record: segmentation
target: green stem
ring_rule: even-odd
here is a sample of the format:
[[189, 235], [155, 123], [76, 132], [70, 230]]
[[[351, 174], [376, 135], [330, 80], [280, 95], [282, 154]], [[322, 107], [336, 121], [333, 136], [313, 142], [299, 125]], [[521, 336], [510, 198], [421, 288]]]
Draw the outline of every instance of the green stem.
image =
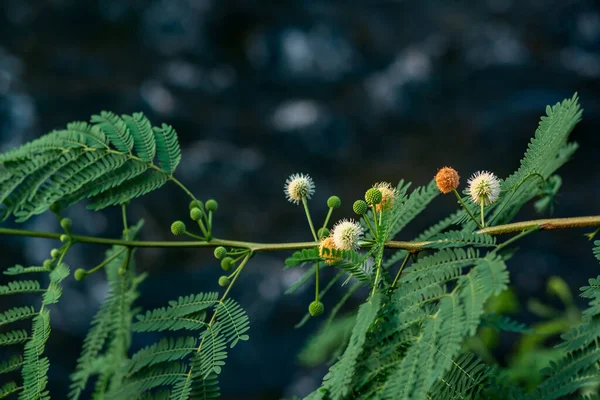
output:
[[377, 212], [375, 208], [375, 206], [374, 205], [372, 210], [373, 212], [373, 216], [375, 227], [375, 239], [377, 239], [379, 232], [379, 225], [377, 217]]
[[[318, 242], [263, 243], [229, 240], [214, 238], [211, 242], [189, 241], [148, 241], [105, 238], [77, 235], [72, 235], [73, 240], [79, 243], [86, 243], [104, 245], [115, 245], [136, 248], [213, 248], [219, 246], [248, 249], [254, 252], [284, 251], [301, 250], [318, 246]], [[498, 235], [518, 232], [538, 226], [542, 230], [563, 229], [589, 227], [600, 227], [600, 215], [593, 216], [531, 220], [502, 225], [486, 227], [475, 232], [479, 234]], [[6, 228], [0, 227], [0, 235], [23, 236], [59, 240], [61, 233], [34, 231], [30, 230]], [[437, 243], [437, 241], [389, 241], [384, 244], [387, 249], [402, 249], [412, 251], [418, 251]], [[373, 243], [362, 241], [361, 248], [372, 248]]]
[[403, 261], [399, 270], [391, 286], [392, 289], [395, 288], [396, 284], [398, 281], [407, 263], [409, 258], [410, 258], [411, 254], [410, 252], [407, 252], [407, 254]]
[[519, 188], [530, 178], [533, 177], [537, 177], [541, 178], [543, 182], [544, 181], [547, 180], [540, 174], [535, 172], [529, 174], [518, 183], [516, 187], [512, 190], [512, 192], [510, 196], [507, 200], [503, 201], [504, 204], [500, 210], [496, 212], [492, 219], [487, 223], [491, 225], [495, 220], [502, 212], [510, 202], [510, 201]]
[[87, 271], [88, 275], [95, 272], [102, 268], [115, 259], [128, 249], [127, 247], [120, 250], [111, 256], [95, 267]]
[[376, 290], [380, 277], [381, 273], [381, 262], [382, 260], [380, 259], [377, 265], [377, 270], [375, 279], [371, 295], [371, 299], [375, 294]]
[[[324, 232], [325, 228], [326, 228], [333, 211], [333, 208], [329, 208], [329, 210], [322, 228], [321, 231]], [[319, 238], [320, 239], [322, 238], [322, 234]]]
[[461, 205], [462, 205], [463, 208], [474, 222], [476, 223], [479, 229], [482, 229], [483, 227], [481, 225], [474, 216], [469, 210], [467, 206], [459, 194], [456, 190], [453, 190], [453, 192]]
[[126, 206], [125, 204], [121, 205], [122, 217], [122, 218], [124, 230], [123, 233], [124, 238], [127, 240], [129, 239], [128, 232], [128, 228], [126, 212]]
[[305, 197], [304, 198], [303, 196], [302, 201], [307, 218], [311, 231], [312, 234], [315, 241], [318, 241], [317, 235], [314, 228], [313, 224], [308, 207], [307, 201]]
[[515, 242], [525, 236], [540, 229], [540, 226], [535, 226], [522, 231], [520, 234], [516, 235], [508, 240], [504, 242], [494, 249], [494, 252], [497, 252], [503, 248]]
[[201, 237], [197, 235], [191, 233], [186, 230], [184, 233], [186, 235], [190, 237], [195, 238], [199, 240], [204, 241], [207, 239], [202, 237]]
[[480, 202], [480, 207], [481, 223], [481, 227], [483, 228], [485, 227], [484, 214], [484, 199], [482, 198]]
[[197, 200], [193, 194], [178, 180], [172, 175], [170, 175], [169, 177], [169, 181], [170, 180], [180, 187], [192, 200]]
[[318, 302], [319, 300], [319, 264], [318, 262], [314, 265], [316, 266], [315, 285], [315, 301]]
[[376, 234], [369, 220], [365, 214], [364, 219], [364, 220], [367, 224], [370, 231], [373, 236], [373, 238], [376, 238]]

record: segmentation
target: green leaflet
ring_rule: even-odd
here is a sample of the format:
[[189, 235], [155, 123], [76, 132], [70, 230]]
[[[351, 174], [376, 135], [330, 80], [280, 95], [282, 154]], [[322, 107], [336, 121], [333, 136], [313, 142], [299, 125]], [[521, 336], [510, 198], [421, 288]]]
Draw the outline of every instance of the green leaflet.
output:
[[122, 204], [159, 188], [171, 178], [180, 160], [181, 154], [176, 132], [170, 126], [152, 127], [147, 118], [140, 113], [120, 117], [112, 113], [104, 111], [91, 117], [92, 125], [82, 122], [69, 123], [64, 130], [54, 131], [35, 140], [0, 155], [0, 169], [2, 177], [0, 181], [0, 218], [4, 220], [13, 214], [20, 223], [46, 211], [52, 203], [57, 202], [66, 207], [88, 197], [93, 201], [92, 208], [97, 210], [113, 205]]

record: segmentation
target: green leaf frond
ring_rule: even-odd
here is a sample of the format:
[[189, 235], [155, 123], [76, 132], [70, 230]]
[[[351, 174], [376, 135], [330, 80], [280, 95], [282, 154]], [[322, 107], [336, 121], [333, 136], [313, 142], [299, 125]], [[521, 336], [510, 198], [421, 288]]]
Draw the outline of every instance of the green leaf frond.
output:
[[[136, 289], [143, 277], [135, 277], [135, 266], [133, 254], [128, 257], [122, 246], [112, 246], [105, 254], [105, 259], [113, 259], [105, 267], [109, 289], [106, 297], [92, 320], [90, 328], [84, 340], [82, 349], [74, 372], [71, 376], [71, 382], [69, 396], [69, 400], [78, 400], [85, 389], [89, 380], [93, 376], [98, 376], [94, 396], [101, 399], [112, 383], [117, 384], [123, 376], [116, 373], [126, 360], [126, 354], [131, 341], [131, 323], [133, 312], [131, 308], [138, 295]], [[129, 239], [135, 239], [144, 224], [141, 220], [137, 225], [127, 227], [127, 235]], [[118, 272], [128, 260], [127, 273], [122, 276]]]
[[246, 341], [250, 338], [246, 333], [249, 329], [249, 320], [246, 313], [239, 304], [230, 298], [222, 302], [219, 302], [215, 307], [216, 320], [220, 326], [220, 333], [226, 338], [226, 342], [229, 343], [232, 349], [239, 341]]
[[0, 167], [3, 173], [0, 182], [0, 216], [3, 220], [14, 214], [18, 221], [24, 221], [47, 210], [52, 203], [57, 202], [67, 206], [86, 198], [92, 199], [91, 208], [97, 210], [113, 205], [121, 204], [159, 188], [171, 177], [181, 158], [181, 152], [175, 130], [164, 123], [160, 128], [151, 126], [150, 122], [141, 113], [120, 117], [107, 111], [91, 117], [92, 124], [77, 122], [68, 124], [66, 129], [51, 132], [38, 139], [0, 155]]
[[342, 399], [347, 397], [352, 391], [352, 380], [354, 376], [357, 364], [357, 360], [362, 352], [368, 331], [376, 317], [382, 300], [380, 295], [376, 294], [373, 298], [360, 306], [348, 345], [339, 361], [331, 367], [324, 379], [324, 387], [326, 388], [331, 399]]
[[207, 309], [218, 303], [219, 294], [216, 292], [211, 292], [194, 295], [182, 296], [176, 301], [169, 302], [169, 306], [146, 311], [146, 314], [140, 314], [136, 316], [137, 320], [132, 326], [133, 332], [143, 332], [188, 329], [193, 330], [201, 329], [207, 325], [202, 319], [197, 318], [194, 314]]
[[430, 240], [435, 243], [428, 244], [426, 248], [437, 248], [460, 247], [466, 246], [485, 247], [493, 247], [496, 245], [496, 241], [495, 237], [489, 235], [472, 233], [459, 231], [448, 231], [450, 232], [440, 233], [434, 236]]
[[512, 320], [510, 317], [496, 314], [497, 313], [491, 313], [483, 315], [481, 322], [481, 327], [485, 327], [492, 328], [498, 331], [512, 332], [521, 333], [533, 333], [533, 330], [522, 323], [517, 321]]
[[21, 389], [15, 382], [8, 382], [0, 386], [0, 399], [5, 398]]
[[144, 348], [135, 353], [128, 362], [127, 367], [128, 374], [133, 374], [147, 366], [163, 362], [180, 360], [184, 358], [197, 348], [197, 339], [194, 337], [181, 337], [177, 338], [163, 338], [158, 342]]
[[0, 285], [0, 295], [9, 295], [21, 293], [37, 293], [45, 291], [41, 287], [39, 281], [27, 280], [20, 281], [14, 281], [10, 282], [6, 285]]

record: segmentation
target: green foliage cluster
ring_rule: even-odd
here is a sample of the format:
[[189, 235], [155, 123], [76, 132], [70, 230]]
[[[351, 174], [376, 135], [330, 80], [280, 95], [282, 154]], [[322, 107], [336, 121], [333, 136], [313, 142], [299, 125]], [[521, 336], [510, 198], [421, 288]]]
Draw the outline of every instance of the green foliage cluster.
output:
[[[218, 205], [213, 199], [202, 204], [172, 175], [182, 157], [176, 133], [170, 126], [153, 127], [142, 114], [118, 116], [104, 111], [87, 122], [75, 122], [0, 156], [0, 218], [14, 216], [19, 222], [50, 209], [55, 213], [85, 198], [94, 211], [120, 204], [125, 222], [123, 239], [114, 241], [100, 266], [79, 272], [79, 279], [103, 269], [109, 286], [108, 294], [93, 319], [71, 380], [69, 399], [211, 399], [220, 397], [219, 379], [230, 349], [248, 338], [249, 320], [243, 308], [227, 295], [255, 251], [298, 250], [285, 260], [286, 268], [307, 268], [302, 277], [286, 291], [290, 294], [315, 279], [315, 298], [298, 328], [313, 316], [325, 315], [322, 326], [298, 357], [306, 365], [331, 364], [321, 386], [306, 399], [521, 399], [600, 398], [600, 275], [580, 290], [590, 304], [564, 331], [561, 342], [548, 357], [548, 362], [531, 385], [521, 385], [513, 370], [490, 364], [485, 347], [491, 332], [510, 332], [523, 336], [543, 333], [538, 326], [528, 327], [504, 314], [498, 302], [509, 293], [510, 277], [506, 263], [514, 252], [510, 244], [542, 227], [533, 226], [500, 243], [495, 236], [479, 232], [479, 222], [470, 217], [480, 211], [480, 205], [459, 203], [459, 209], [431, 226], [409, 242], [394, 242], [395, 237], [433, 202], [440, 193], [434, 181], [410, 191], [411, 184], [402, 180], [391, 193], [384, 187], [367, 189], [366, 200], [353, 203], [361, 222], [352, 228], [366, 231], [357, 248], [340, 250], [322, 245], [338, 239], [335, 226], [331, 232], [326, 228], [332, 211], [342, 203], [335, 195], [328, 200], [329, 214], [318, 236], [323, 242], [270, 245], [211, 238], [212, 216]], [[141, 311], [135, 305], [145, 275], [135, 272], [135, 243], [143, 224], [127, 225], [126, 206], [130, 201], [162, 186], [171, 180], [191, 196], [190, 217], [203, 231], [204, 237], [195, 236], [184, 225], [172, 233], [198, 238], [198, 247], [215, 247], [214, 254], [228, 274], [218, 279], [226, 291], [184, 295], [157, 309]], [[43, 266], [13, 266], [2, 273], [18, 278], [0, 287], [0, 296], [24, 295], [41, 298], [38, 306], [24, 305], [0, 311], [0, 347], [10, 349], [0, 365], [0, 399], [14, 397], [23, 400], [49, 399], [48, 380], [49, 361], [44, 350], [51, 332], [52, 307], [62, 296], [61, 284], [71, 273], [64, 260], [70, 248], [82, 240], [94, 244], [94, 239], [71, 234], [72, 224], [63, 224], [62, 247], [54, 250]], [[499, 200], [481, 210], [489, 228], [507, 224], [534, 198], [539, 212], [549, 208], [562, 180], [555, 173], [578, 147], [567, 138], [582, 115], [576, 95], [547, 109], [517, 171], [502, 181]], [[365, 288], [365, 299], [356, 311], [338, 315], [355, 292]], [[347, 292], [331, 307], [327, 294], [334, 284], [344, 283]], [[573, 300], [558, 280], [549, 285], [570, 308]], [[157, 340], [134, 353], [130, 349], [138, 334]], [[327, 284], [319, 289], [319, 273], [334, 270]], [[541, 339], [521, 347], [539, 350], [543, 344]], [[317, 239], [305, 199], [302, 200], [312, 232]], [[600, 261], [600, 241], [596, 241], [593, 252]], [[384, 200], [387, 208], [375, 207]]]

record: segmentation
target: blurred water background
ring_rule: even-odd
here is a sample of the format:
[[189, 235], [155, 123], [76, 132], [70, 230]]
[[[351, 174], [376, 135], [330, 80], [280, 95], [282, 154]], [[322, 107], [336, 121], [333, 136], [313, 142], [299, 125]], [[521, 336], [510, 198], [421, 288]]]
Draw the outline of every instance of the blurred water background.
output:
[[[546, 106], [579, 92], [585, 116], [571, 137], [582, 145], [574, 159], [561, 170], [563, 186], [554, 211], [555, 216], [598, 214], [598, 162], [600, 114], [600, 10], [598, 2], [579, 0], [330, 1], [128, 0], [0, 0], [0, 150], [4, 151], [74, 120], [84, 120], [103, 109], [121, 113], [144, 112], [156, 125], [166, 121], [177, 129], [184, 150], [177, 176], [201, 199], [216, 198], [221, 206], [215, 217], [217, 237], [259, 241], [294, 241], [311, 239], [301, 208], [286, 202], [282, 188], [287, 175], [297, 172], [310, 173], [318, 189], [311, 203], [313, 216], [322, 221], [328, 196], [336, 193], [344, 202], [333, 218], [352, 216], [351, 203], [376, 181], [406, 179], [417, 185], [426, 184], [440, 166], [453, 165], [465, 179], [476, 170], [489, 169], [504, 177], [515, 170]], [[230, 353], [222, 382], [224, 399], [273, 399], [306, 394], [317, 386], [328, 367], [310, 369], [299, 366], [295, 355], [319, 324], [313, 321], [297, 331], [292, 326], [303, 316], [313, 294], [311, 286], [289, 297], [284, 292], [302, 271], [282, 270], [284, 253], [256, 256], [232, 292], [251, 316], [251, 341], [239, 345]], [[509, 261], [514, 286], [522, 302], [531, 297], [546, 299], [545, 282], [550, 275], [562, 275], [574, 291], [598, 272], [583, 230], [540, 233], [522, 241], [522, 250]], [[220, 269], [210, 250], [139, 250], [137, 268], [148, 273], [139, 304], [154, 308], [179, 295], [216, 289]], [[107, 291], [103, 277], [97, 273], [81, 284], [70, 279], [65, 285], [63, 301], [53, 309], [54, 333], [48, 347], [52, 363], [50, 388], [54, 398], [66, 398], [68, 372], [73, 369], [88, 323]], [[173, 186], [132, 203], [130, 219], [145, 219], [144, 240], [170, 240], [170, 222], [188, 217], [187, 198]], [[1, 266], [39, 263], [57, 243], [46, 240], [0, 237]], [[118, 209], [93, 214], [82, 204], [68, 210], [79, 234], [117, 237], [121, 230]], [[407, 240], [455, 207], [452, 198], [441, 198], [400, 235]], [[93, 266], [102, 259], [102, 247], [76, 246], [66, 259], [72, 268]], [[53, 215], [43, 215], [24, 224], [29, 230], [60, 231]], [[358, 291], [347, 307], [353, 309], [367, 296]], [[330, 306], [345, 290], [336, 286], [329, 297]], [[517, 218], [535, 217], [533, 207], [527, 207]], [[135, 342], [137, 348], [147, 344], [141, 334]], [[521, 320], [532, 321], [531, 315], [522, 313]]]

